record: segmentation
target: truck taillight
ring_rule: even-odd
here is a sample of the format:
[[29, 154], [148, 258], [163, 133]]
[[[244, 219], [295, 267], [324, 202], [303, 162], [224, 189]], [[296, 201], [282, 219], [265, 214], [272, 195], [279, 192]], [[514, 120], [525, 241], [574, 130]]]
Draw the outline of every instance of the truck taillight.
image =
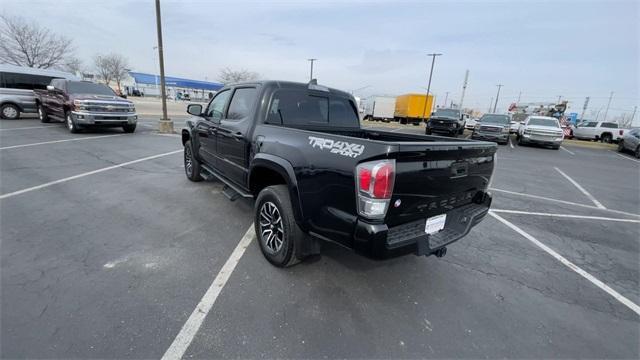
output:
[[395, 160], [382, 160], [363, 163], [358, 165], [356, 169], [356, 178], [358, 193], [358, 211], [360, 215], [373, 219], [385, 217], [393, 190], [395, 175]]
[[624, 131], [623, 130], [619, 130], [619, 135], [622, 136]]

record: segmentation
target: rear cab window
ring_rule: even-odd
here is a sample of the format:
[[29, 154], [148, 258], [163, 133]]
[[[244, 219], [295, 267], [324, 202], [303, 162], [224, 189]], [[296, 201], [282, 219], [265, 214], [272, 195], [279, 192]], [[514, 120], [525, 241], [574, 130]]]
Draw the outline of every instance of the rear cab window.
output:
[[321, 126], [328, 127], [355, 128], [359, 127], [359, 120], [356, 109], [350, 99], [337, 96], [330, 94], [326, 94], [296, 90], [283, 89], [277, 91], [273, 96], [269, 108], [266, 123], [286, 126], [291, 127], [316, 127]]

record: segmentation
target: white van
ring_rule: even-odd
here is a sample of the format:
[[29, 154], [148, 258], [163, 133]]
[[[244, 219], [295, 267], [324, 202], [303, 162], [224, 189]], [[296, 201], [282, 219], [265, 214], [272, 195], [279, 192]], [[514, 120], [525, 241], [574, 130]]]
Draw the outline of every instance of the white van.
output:
[[34, 89], [45, 89], [52, 79], [56, 78], [60, 78], [72, 80], [79, 80], [79, 78], [70, 73], [55, 70], [31, 68], [5, 64], [0, 64], [0, 117], [4, 119], [18, 119], [21, 113], [35, 113], [37, 109], [35, 105]]

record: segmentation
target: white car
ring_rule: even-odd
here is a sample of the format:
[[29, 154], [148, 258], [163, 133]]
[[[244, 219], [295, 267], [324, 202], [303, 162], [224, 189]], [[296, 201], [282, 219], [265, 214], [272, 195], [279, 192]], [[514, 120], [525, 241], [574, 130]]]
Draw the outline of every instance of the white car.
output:
[[519, 127], [517, 135], [518, 145], [529, 144], [537, 144], [550, 146], [554, 149], [559, 149], [564, 137], [564, 133], [557, 119], [552, 117], [540, 116], [529, 116]]
[[618, 124], [614, 122], [602, 122], [589, 121], [578, 124], [573, 131], [573, 136], [578, 139], [585, 140], [593, 140], [597, 141], [600, 140], [605, 143], [618, 142], [624, 135], [625, 129], [619, 128]]
[[474, 129], [478, 119], [474, 118], [468, 118], [465, 124], [465, 129], [472, 130]]

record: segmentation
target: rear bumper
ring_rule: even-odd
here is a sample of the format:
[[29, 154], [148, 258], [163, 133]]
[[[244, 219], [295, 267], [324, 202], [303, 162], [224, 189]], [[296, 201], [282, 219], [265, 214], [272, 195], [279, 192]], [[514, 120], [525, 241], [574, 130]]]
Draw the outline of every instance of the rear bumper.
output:
[[354, 238], [354, 250], [361, 254], [374, 259], [384, 259], [391, 258], [412, 253], [419, 256], [424, 255], [430, 255], [463, 237], [487, 215], [492, 201], [491, 195], [487, 193], [481, 193], [477, 201], [454, 209], [447, 212], [447, 217], [444, 229], [438, 233], [429, 235], [424, 232], [426, 218], [389, 228], [386, 224], [371, 224], [361, 219], [357, 220]]
[[81, 112], [72, 112], [72, 116], [75, 122], [80, 125], [103, 126], [121, 126], [129, 124], [133, 125], [137, 123], [137, 113], [120, 113], [116, 114], [112, 113], [103, 113]]

